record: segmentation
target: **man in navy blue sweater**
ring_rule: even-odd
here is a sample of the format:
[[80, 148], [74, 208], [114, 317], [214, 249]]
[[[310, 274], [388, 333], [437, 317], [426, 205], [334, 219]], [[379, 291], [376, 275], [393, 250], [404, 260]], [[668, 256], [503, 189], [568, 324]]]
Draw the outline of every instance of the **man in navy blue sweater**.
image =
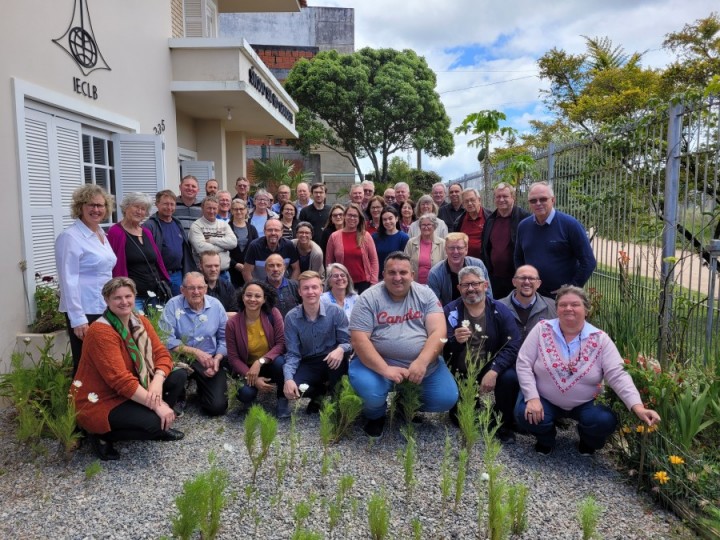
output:
[[514, 256], [516, 268], [525, 265], [532, 265], [538, 270], [542, 283], [538, 292], [543, 295], [555, 298], [554, 292], [562, 285], [569, 284], [581, 287], [587, 282], [595, 268], [596, 261], [584, 228], [575, 218], [554, 209], [555, 197], [552, 189], [547, 182], [538, 182], [531, 185], [528, 197], [533, 215], [523, 220], [518, 227]]

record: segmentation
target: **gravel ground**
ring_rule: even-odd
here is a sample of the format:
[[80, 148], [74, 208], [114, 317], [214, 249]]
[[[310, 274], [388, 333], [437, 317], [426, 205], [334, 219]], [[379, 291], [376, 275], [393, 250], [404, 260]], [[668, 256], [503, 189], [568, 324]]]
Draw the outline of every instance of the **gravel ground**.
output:
[[[289, 422], [279, 424], [279, 444], [259, 472], [257, 493], [248, 505], [245, 488], [250, 480], [249, 461], [244, 447], [242, 417], [233, 411], [223, 418], [207, 419], [192, 405], [175, 426], [187, 434], [184, 440], [174, 443], [144, 442], [117, 443], [122, 460], [102, 463], [102, 471], [86, 480], [85, 469], [96, 460], [88, 444], [83, 446], [67, 464], [57, 458], [55, 443], [47, 442], [47, 455], [38, 455], [16, 442], [11, 410], [0, 410], [0, 539], [146, 539], [171, 535], [171, 518], [176, 515], [174, 499], [181, 492], [183, 482], [208, 469], [208, 452], [215, 451], [218, 464], [229, 471], [231, 489], [236, 495], [223, 513], [220, 538], [290, 539], [294, 530], [293, 510], [297, 501], [309, 501], [313, 507], [305, 528], [321, 533], [326, 538], [369, 538], [366, 504], [371, 494], [383, 488], [391, 507], [390, 538], [412, 538], [412, 522], [416, 517], [422, 524], [422, 539], [485, 537], [484, 528], [478, 533], [477, 514], [479, 503], [485, 508], [486, 486], [478, 477], [483, 471], [481, 442], [472, 452], [465, 491], [457, 512], [450, 508], [443, 514], [439, 483], [445, 436], [449, 433], [458, 449], [459, 434], [444, 415], [423, 415], [424, 422], [416, 426], [419, 459], [416, 468], [417, 485], [410, 495], [405, 489], [402, 462], [397, 452], [405, 446], [397, 425], [387, 428], [381, 441], [368, 441], [357, 423], [348, 437], [331, 449], [336, 461], [328, 475], [322, 478], [318, 415], [308, 417], [301, 408], [297, 420], [300, 441], [294, 466], [288, 469], [278, 489], [274, 467], [278, 454], [289, 453]], [[518, 436], [517, 444], [503, 447], [500, 457], [506, 479], [529, 486], [527, 539], [581, 539], [581, 531], [576, 518], [576, 504], [584, 497], [592, 494], [604, 509], [598, 531], [604, 539], [675, 538], [694, 537], [672, 514], [663, 510], [622, 480], [606, 450], [591, 458], [580, 457], [576, 450], [575, 428], [560, 432], [555, 452], [548, 457], [535, 454], [532, 437]], [[329, 534], [326, 501], [334, 497], [342, 475], [355, 477], [340, 524]]]

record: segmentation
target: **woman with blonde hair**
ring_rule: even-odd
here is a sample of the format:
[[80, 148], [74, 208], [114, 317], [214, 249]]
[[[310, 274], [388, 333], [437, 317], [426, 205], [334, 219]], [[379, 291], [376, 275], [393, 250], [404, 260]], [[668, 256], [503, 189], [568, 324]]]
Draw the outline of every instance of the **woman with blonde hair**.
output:
[[379, 269], [377, 255], [373, 239], [365, 229], [365, 218], [361, 206], [351, 202], [344, 210], [344, 220], [345, 224], [342, 230], [337, 231], [332, 234], [328, 242], [325, 259], [327, 265], [337, 262], [344, 264], [353, 280], [356, 289], [361, 293], [372, 285], [377, 283]]
[[440, 220], [433, 214], [426, 214], [417, 219], [420, 226], [420, 235], [410, 238], [405, 247], [404, 251], [411, 259], [412, 268], [415, 275], [415, 281], [421, 284], [427, 284], [428, 276], [429, 272], [433, 265], [445, 259], [446, 257], [444, 240], [436, 236], [435, 231]]
[[102, 294], [102, 286], [112, 278], [112, 272], [118, 260], [101, 226], [113, 209], [114, 198], [101, 187], [93, 184], [87, 184], [76, 189], [72, 195], [71, 215], [76, 221], [58, 236], [55, 242], [55, 256], [60, 294], [59, 310], [65, 314], [73, 359], [73, 373], [76, 371], [81, 354], [83, 340], [91, 323], [100, 317], [106, 307]]

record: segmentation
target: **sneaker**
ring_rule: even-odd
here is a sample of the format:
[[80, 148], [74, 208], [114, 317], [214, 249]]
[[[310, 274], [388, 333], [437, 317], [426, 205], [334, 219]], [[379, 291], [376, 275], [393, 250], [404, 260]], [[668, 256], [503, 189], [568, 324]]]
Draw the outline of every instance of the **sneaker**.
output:
[[185, 400], [178, 400], [173, 408], [173, 410], [177, 418], [184, 416], [187, 403]]
[[590, 447], [589, 447], [586, 443], [581, 440], [580, 440], [577, 447], [580, 455], [588, 457], [594, 455], [595, 451], [596, 450]]
[[500, 427], [496, 432], [495, 436], [501, 443], [506, 444], [515, 444], [516, 440], [515, 433], [510, 429], [504, 427]]
[[373, 439], [378, 439], [382, 437], [386, 420], [386, 416], [384, 415], [376, 419], [368, 420], [365, 425], [363, 429], [367, 436]]
[[536, 442], [534, 448], [537, 454], [538, 453], [546, 456], [551, 454], [553, 450], [553, 447], [542, 444], [538, 442]]
[[283, 397], [279, 397], [277, 400], [276, 415], [278, 419], [286, 419], [291, 417], [289, 402], [287, 398]]
[[307, 406], [306, 410], [306, 414], [310, 415], [317, 414], [318, 414], [321, 408], [322, 402], [316, 399], [311, 399]]

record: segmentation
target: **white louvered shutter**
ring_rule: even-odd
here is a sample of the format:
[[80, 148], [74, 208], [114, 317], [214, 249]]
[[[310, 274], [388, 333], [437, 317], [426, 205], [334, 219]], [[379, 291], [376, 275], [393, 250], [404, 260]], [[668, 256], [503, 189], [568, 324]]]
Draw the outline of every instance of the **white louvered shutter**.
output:
[[191, 175], [198, 179], [199, 193], [198, 198], [200, 199], [204, 198], [206, 192], [205, 188], [207, 181], [211, 178], [215, 178], [214, 161], [180, 161], [181, 179], [188, 175]]
[[205, 2], [202, 0], [184, 0], [184, 11], [185, 33], [185, 37], [206, 37], [204, 32], [205, 10]]
[[[23, 235], [25, 259], [27, 263], [26, 282], [28, 299], [33, 299], [35, 290], [35, 275], [57, 276], [54, 254], [54, 245], [56, 237], [71, 224], [70, 209], [73, 191], [83, 183], [81, 124], [30, 109], [26, 109], [23, 144], [26, 185], [22, 188]], [[30, 301], [29, 321], [34, 320], [34, 302]]]
[[[116, 187], [116, 195], [118, 203], [122, 201], [124, 194], [131, 192], [142, 192], [148, 195], [154, 201], [156, 192], [165, 188], [164, 149], [163, 136], [132, 134], [114, 134], [112, 137], [114, 152]], [[119, 219], [121, 218], [121, 211], [118, 207]]]

